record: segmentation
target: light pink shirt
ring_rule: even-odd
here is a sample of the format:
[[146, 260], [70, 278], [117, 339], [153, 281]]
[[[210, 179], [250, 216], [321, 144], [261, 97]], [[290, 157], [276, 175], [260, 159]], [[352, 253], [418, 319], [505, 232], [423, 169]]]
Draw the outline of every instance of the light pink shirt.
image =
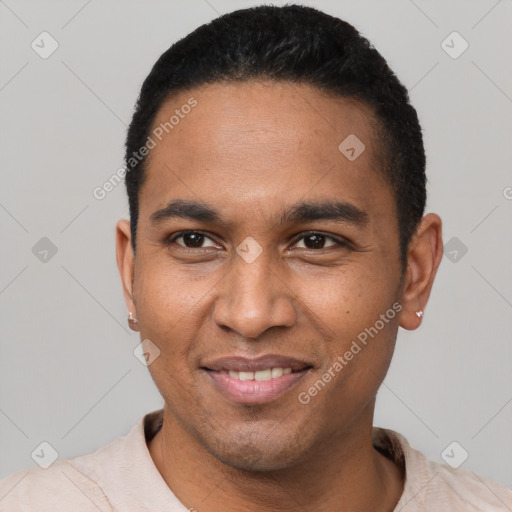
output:
[[[92, 453], [71, 459], [56, 461], [47, 469], [33, 468], [19, 472], [0, 482], [0, 512], [10, 512], [184, 512], [195, 507], [193, 503], [181, 503], [166, 484], [154, 464], [147, 447], [147, 443], [161, 427], [162, 414], [161, 410], [146, 415], [140, 419], [127, 435], [116, 439]], [[374, 428], [374, 445], [405, 469], [406, 477], [404, 491], [394, 512], [470, 512], [480, 511], [491, 512], [512, 511], [512, 491], [460, 468], [456, 470], [448, 466], [429, 461], [419, 452], [411, 448], [404, 437], [391, 430]]]

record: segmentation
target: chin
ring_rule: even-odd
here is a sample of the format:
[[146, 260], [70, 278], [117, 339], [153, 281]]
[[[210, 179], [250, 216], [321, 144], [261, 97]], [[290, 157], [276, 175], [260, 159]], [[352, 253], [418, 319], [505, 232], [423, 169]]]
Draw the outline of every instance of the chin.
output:
[[243, 444], [237, 448], [232, 445], [223, 449], [213, 449], [210, 445], [209, 452], [225, 465], [246, 472], [266, 473], [289, 469], [296, 464], [296, 455], [280, 451], [272, 452], [265, 448], [258, 446]]
[[253, 472], [271, 472], [289, 469], [299, 464], [299, 460], [305, 449], [304, 444], [299, 442], [301, 437], [293, 433], [286, 435], [283, 431], [279, 432], [279, 423], [270, 428], [249, 431], [243, 428], [236, 432], [223, 432], [222, 438], [216, 435], [201, 441], [206, 450], [219, 461], [226, 465], [242, 471]]

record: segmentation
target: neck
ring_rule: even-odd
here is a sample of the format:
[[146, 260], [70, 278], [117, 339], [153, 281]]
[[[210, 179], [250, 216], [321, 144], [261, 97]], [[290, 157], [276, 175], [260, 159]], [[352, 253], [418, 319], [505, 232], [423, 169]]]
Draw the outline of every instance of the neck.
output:
[[248, 512], [268, 512], [269, 509], [284, 512], [300, 509], [312, 512], [337, 511], [393, 511], [403, 491], [403, 475], [395, 464], [375, 450], [372, 441], [373, 402], [354, 423], [337, 436], [330, 436], [327, 442], [314, 448], [292, 467], [274, 472], [249, 472], [226, 465], [211, 454], [177, 422], [168, 409], [164, 407], [164, 419], [162, 428], [149, 444], [149, 450], [156, 467], [171, 490], [184, 505], [201, 512]]

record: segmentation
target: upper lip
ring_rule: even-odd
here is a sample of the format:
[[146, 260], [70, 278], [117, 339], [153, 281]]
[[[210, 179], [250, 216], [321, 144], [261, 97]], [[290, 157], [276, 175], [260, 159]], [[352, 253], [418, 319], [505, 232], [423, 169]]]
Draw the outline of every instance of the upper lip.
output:
[[209, 370], [218, 371], [224, 370], [231, 371], [243, 371], [254, 372], [271, 368], [292, 368], [292, 370], [301, 370], [313, 366], [302, 360], [286, 356], [274, 355], [270, 354], [254, 358], [250, 358], [239, 356], [233, 356], [220, 358], [210, 361], [205, 362], [201, 367]]

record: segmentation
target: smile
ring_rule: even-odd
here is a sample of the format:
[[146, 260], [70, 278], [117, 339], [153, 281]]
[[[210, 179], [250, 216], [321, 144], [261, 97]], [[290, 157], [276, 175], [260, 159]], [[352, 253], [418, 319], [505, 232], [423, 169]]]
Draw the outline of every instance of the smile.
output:
[[269, 380], [281, 377], [283, 374], [287, 374], [292, 373], [292, 368], [281, 368], [269, 368], [264, 370], [260, 370], [255, 372], [245, 371], [223, 370], [219, 371], [219, 375], [229, 375], [231, 378], [243, 381], [249, 381], [253, 380], [258, 381], [269, 381]]
[[216, 390], [231, 401], [241, 404], [264, 404], [277, 399], [292, 389], [311, 370], [312, 365], [300, 360], [279, 356], [266, 356], [255, 359], [249, 359], [241, 357], [230, 357], [207, 363], [201, 367]]

